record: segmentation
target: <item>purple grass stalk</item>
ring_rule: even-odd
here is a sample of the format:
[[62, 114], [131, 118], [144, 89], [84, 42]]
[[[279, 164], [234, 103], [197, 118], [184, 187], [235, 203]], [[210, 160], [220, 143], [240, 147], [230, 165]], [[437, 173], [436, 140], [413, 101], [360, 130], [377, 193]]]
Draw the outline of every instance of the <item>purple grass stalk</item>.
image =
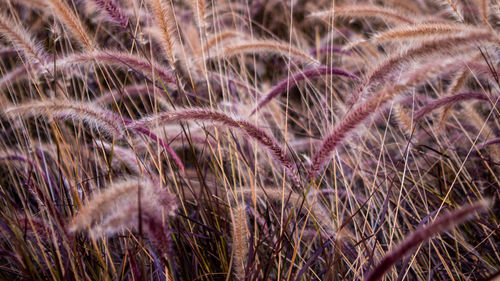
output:
[[172, 244], [170, 231], [168, 227], [163, 223], [160, 215], [155, 213], [149, 214], [147, 211], [142, 217], [142, 223], [144, 224], [146, 233], [153, 242], [155, 246], [159, 251], [161, 255], [161, 260], [164, 266], [168, 266], [168, 259], [172, 254]]
[[141, 56], [117, 51], [107, 50], [101, 50], [88, 53], [82, 53], [70, 55], [55, 62], [59, 69], [68, 68], [76, 64], [83, 64], [96, 62], [105, 65], [111, 65], [124, 68], [134, 69], [143, 73], [147, 73], [151, 76], [154, 74], [163, 80], [169, 86], [176, 87], [176, 78], [170, 73], [172, 69], [168, 69], [153, 61], [149, 61]]
[[427, 226], [418, 228], [406, 238], [380, 261], [380, 263], [371, 271], [367, 275], [364, 280], [367, 281], [373, 281], [380, 280], [383, 276], [396, 262], [400, 260], [410, 251], [434, 236], [468, 220], [477, 212], [487, 210], [489, 203], [488, 201], [480, 201], [467, 206], [466, 206], [442, 216]]
[[427, 41], [414, 47], [408, 49], [391, 56], [378, 65], [367, 77], [367, 83], [375, 83], [381, 81], [396, 70], [399, 67], [403, 64], [414, 59], [442, 52], [444, 50], [448, 50], [450, 51], [457, 50], [461, 47], [469, 46], [479, 42], [486, 42], [484, 41], [496, 42], [495, 40], [489, 31], [485, 30], [486, 31], [477, 31], [468, 33], [445, 37], [438, 39]]
[[127, 27], [128, 22], [128, 18], [119, 6], [115, 1], [116, 0], [92, 0], [97, 6], [107, 14], [107, 20], [114, 23], [124, 29]]
[[462, 93], [444, 97], [433, 101], [421, 108], [415, 113], [413, 117], [416, 122], [434, 110], [444, 106], [463, 101], [472, 100], [476, 100], [491, 101], [485, 94], [481, 93], [471, 92]]
[[483, 148], [487, 146], [500, 143], [500, 137], [499, 137], [492, 139], [485, 142], [480, 143], [478, 146], [481, 148]]
[[6, 87], [10, 84], [14, 83], [23, 79], [31, 69], [31, 65], [22, 65], [17, 67], [16, 67], [3, 75], [0, 79], [0, 90]]
[[132, 125], [131, 129], [144, 135], [153, 140], [163, 147], [172, 158], [180, 170], [183, 171], [185, 170], [183, 163], [173, 149], [161, 138], [145, 127], [135, 124], [133, 125]]
[[7, 47], [4, 47], [0, 48], [0, 57], [7, 56], [12, 56], [16, 54], [17, 54], [17, 52], [15, 48]]
[[355, 107], [340, 123], [327, 138], [325, 138], [321, 147], [318, 152], [314, 155], [307, 179], [309, 180], [316, 176], [319, 171], [323, 166], [326, 160], [330, 155], [330, 154], [347, 136], [350, 132], [364, 121], [382, 105], [388, 101], [388, 99], [382, 99], [376, 96], [375, 97]]
[[267, 93], [260, 100], [255, 108], [251, 111], [250, 116], [254, 114], [255, 112], [268, 103], [275, 97], [297, 85], [300, 82], [305, 80], [312, 79], [328, 75], [332, 75], [343, 76], [355, 79], [359, 79], [356, 75], [341, 69], [333, 67], [321, 66], [316, 68], [306, 70], [293, 75], [288, 78], [281, 81], [276, 85]]
[[[66, 70], [77, 65], [82, 65], [95, 63], [99, 63], [103, 65], [113, 66], [128, 70], [131, 69], [146, 77], [150, 78], [154, 75], [161, 79], [169, 88], [177, 88], [176, 77], [171, 73], [172, 69], [167, 68], [156, 62], [148, 60], [138, 55], [115, 51], [105, 50], [101, 50], [88, 53], [82, 53], [72, 54], [60, 59], [55, 62], [57, 66], [57, 70]], [[0, 90], [8, 83], [12, 83], [26, 78], [30, 69], [25, 66], [20, 66], [11, 71], [0, 78]], [[47, 72], [39, 65], [32, 65], [33, 73], [33, 79], [38, 76]]]
[[222, 112], [208, 109], [191, 108], [189, 109], [184, 109], [163, 113], [150, 117], [144, 118], [129, 126], [130, 129], [135, 129], [157, 122], [166, 122], [192, 120], [207, 121], [218, 123], [237, 129], [249, 136], [261, 144], [269, 150], [274, 158], [283, 165], [288, 175], [296, 186], [300, 186], [300, 180], [295, 167], [290, 159], [274, 138], [261, 129], [250, 123], [244, 120], [237, 120]]

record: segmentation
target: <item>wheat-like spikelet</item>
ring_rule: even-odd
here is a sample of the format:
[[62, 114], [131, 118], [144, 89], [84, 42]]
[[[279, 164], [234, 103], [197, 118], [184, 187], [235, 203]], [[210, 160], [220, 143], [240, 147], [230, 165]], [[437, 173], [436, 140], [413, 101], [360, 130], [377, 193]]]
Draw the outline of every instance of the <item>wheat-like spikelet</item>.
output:
[[296, 169], [293, 163], [275, 139], [275, 138], [268, 134], [263, 130], [245, 120], [240, 120], [233, 118], [222, 112], [208, 109], [189, 108], [191, 109], [184, 109], [158, 114], [154, 116], [141, 119], [131, 126], [132, 130], [138, 126], [146, 126], [157, 123], [179, 121], [185, 121], [189, 120], [196, 121], [207, 121], [217, 123], [240, 130], [261, 144], [270, 151], [272, 156], [283, 166], [295, 185], [300, 186], [300, 180]]
[[[450, 96], [456, 93], [463, 87], [467, 80], [470, 74], [468, 69], [463, 69], [454, 75], [454, 76], [446, 92], [446, 96]], [[448, 105], [444, 107], [444, 108], [440, 113], [439, 120], [436, 126], [439, 130], [444, 126], [447, 119], [451, 111], [452, 105]]]
[[429, 114], [431, 112], [441, 107], [446, 106], [450, 106], [458, 102], [470, 100], [477, 100], [490, 101], [489, 97], [482, 93], [470, 92], [466, 92], [444, 97], [433, 101], [424, 106], [417, 111], [414, 115], [413, 120], [417, 121]]
[[390, 101], [397, 95], [421, 83], [432, 73], [440, 68], [431, 63], [431, 67], [425, 66], [426, 71], [422, 71], [418, 69], [412, 73], [408, 74], [406, 78], [402, 79], [401, 83], [394, 86], [390, 85], [386, 87], [369, 97], [365, 102], [355, 105], [342, 121], [334, 128], [332, 133], [325, 138], [320, 148], [312, 159], [312, 163], [308, 173], [307, 179], [309, 180], [316, 176], [325, 163], [326, 160], [330, 157], [330, 153], [341, 143], [344, 141], [348, 134], [361, 124], [369, 117]]
[[92, 200], [87, 203], [70, 222], [69, 230], [73, 232], [88, 228], [91, 235], [96, 237], [100, 237], [104, 235], [112, 235], [126, 228], [139, 228], [143, 226], [146, 232], [159, 250], [162, 255], [162, 260], [167, 260], [170, 250], [170, 240], [168, 227], [164, 223], [162, 217], [165, 216], [170, 217], [174, 215], [177, 208], [177, 204], [174, 196], [154, 182], [138, 178], [130, 178], [119, 181], [113, 184], [105, 190], [94, 196]]
[[315, 12], [309, 15], [309, 17], [323, 19], [329, 19], [335, 17], [364, 18], [371, 17], [377, 18], [397, 24], [412, 24], [416, 21], [410, 17], [405, 15], [400, 12], [390, 8], [380, 6], [365, 4], [354, 4], [350, 5], [340, 5], [331, 10], [321, 11]]
[[275, 97], [297, 85], [301, 81], [312, 79], [328, 75], [342, 76], [354, 79], [360, 79], [355, 75], [342, 69], [331, 67], [321, 66], [316, 68], [306, 70], [302, 72], [297, 73], [293, 75], [288, 78], [281, 81], [276, 85], [261, 98], [255, 108], [251, 111], [250, 115], [252, 115], [258, 110], [264, 106], [268, 103]]
[[306, 52], [302, 51], [302, 50], [287, 43], [283, 43], [278, 41], [270, 40], [254, 40], [251, 41], [229, 44], [225, 46], [213, 54], [210, 54], [209, 58], [219, 57], [224, 58], [233, 56], [241, 54], [260, 54], [258, 53], [267, 54], [275, 54], [280, 55], [284, 57], [290, 57], [302, 62], [316, 66], [320, 64], [316, 59], [312, 57]]
[[474, 0], [475, 4], [478, 6], [480, 13], [481, 19], [483, 22], [483, 24], [488, 25], [489, 11], [489, 0]]
[[86, 53], [72, 54], [58, 60], [56, 64], [61, 70], [75, 65], [93, 63], [97, 63], [128, 69], [139, 71], [148, 77], [158, 76], [168, 87], [176, 87], [175, 77], [171, 74], [171, 70], [164, 67], [159, 63], [152, 61], [151, 62], [144, 58], [138, 55], [115, 51], [103, 50]]
[[473, 28], [467, 25], [455, 24], [431, 23], [421, 23], [423, 24], [405, 25], [400, 25], [396, 27], [390, 29], [377, 34], [370, 39], [373, 42], [379, 43], [377, 42], [391, 41], [411, 39], [420, 38], [425, 39], [430, 36], [445, 35], [452, 33], [477, 30], [477, 28]]
[[67, 3], [62, 0], [47, 0], [48, 4], [53, 10], [52, 14], [69, 30], [77, 41], [86, 49], [90, 51], [94, 50], [96, 46], [94, 41], [92, 37], [78, 16], [74, 13], [72, 9]]
[[232, 236], [234, 259], [234, 265], [235, 273], [237, 280], [245, 280], [245, 272], [248, 250], [248, 228], [247, 221], [246, 208], [244, 204], [242, 204], [233, 209], [232, 214]]
[[194, 14], [195, 15], [196, 23], [199, 29], [203, 31], [207, 28], [206, 15], [206, 4], [204, 0], [189, 0], [189, 4], [190, 4]]
[[2, 12], [0, 12], [0, 34], [8, 40], [15, 46], [16, 50], [22, 53], [24, 57], [25, 57], [33, 63], [37, 63], [43, 66], [49, 57], [49, 56], [43, 49], [40, 45], [33, 40], [30, 32], [17, 23], [11, 18], [6, 15]]
[[171, 0], [148, 0], [152, 10], [155, 23], [155, 27], [160, 31], [156, 34], [161, 44], [162, 49], [167, 58], [172, 65], [176, 62], [175, 51], [178, 44], [176, 23], [174, 14], [172, 10], [171, 4], [166, 2]]
[[109, 213], [116, 212], [116, 208], [124, 208], [123, 202], [128, 198], [136, 196], [138, 189], [145, 185], [141, 181], [133, 179], [129, 180], [124, 180], [114, 184], [98, 194], [93, 196], [93, 199], [86, 204], [71, 221], [69, 227], [69, 231], [74, 232], [89, 227], [93, 227]]
[[[76, 65], [94, 64], [99, 63], [103, 65], [107, 65], [116, 67], [127, 70], [132, 70], [149, 78], [159, 77], [166, 87], [173, 88], [177, 88], [177, 84], [175, 78], [172, 73], [172, 69], [166, 68], [159, 63], [154, 61], [149, 61], [145, 58], [139, 55], [110, 50], [96, 50], [96, 51], [85, 53], [75, 53], [59, 59], [55, 62], [58, 70], [66, 70]], [[0, 89], [5, 86], [8, 82], [12, 83], [26, 78], [28, 70], [27, 67], [19, 67], [5, 75], [0, 80]], [[34, 73], [34, 77], [45, 73], [48, 69], [40, 69], [40, 67], [33, 66]]]
[[373, 270], [368, 273], [364, 280], [367, 281], [373, 281], [380, 280], [383, 276], [395, 263], [401, 259], [410, 251], [422, 243], [428, 240], [434, 236], [466, 221], [470, 219], [475, 213], [484, 211], [488, 209], [489, 205], [489, 201], [481, 201], [461, 208], [443, 216], [437, 219], [429, 225], [418, 228], [406, 238], [389, 253], [385, 255], [385, 256]]
[[115, 24], [121, 27], [122, 28], [126, 28], [126, 27], [128, 23], [128, 18], [125, 13], [118, 4], [115, 0], [92, 0], [92, 1], [99, 10], [106, 15], [105, 18], [106, 20]]
[[444, 55], [443, 50], [446, 50], [447, 53], [458, 52], [460, 47], [468, 46], [480, 42], [497, 41], [491, 36], [491, 32], [487, 30], [479, 30], [457, 35], [448, 36], [437, 39], [424, 42], [412, 48], [407, 49], [389, 57], [373, 69], [367, 76], [367, 81], [374, 83], [382, 80], [394, 71], [398, 67], [404, 63], [409, 61], [436, 53], [440, 53]]
[[450, 9], [451, 9], [451, 14], [457, 21], [461, 22], [465, 21], [464, 20], [461, 10], [458, 6], [455, 0], [438, 0], [438, 2], [442, 2], [444, 5]]
[[[217, 44], [220, 44], [225, 41], [229, 39], [234, 38], [243, 37], [245, 34], [239, 31], [235, 30], [227, 30], [213, 35], [207, 39], [207, 41], [203, 47], [203, 50], [208, 51], [214, 47], [217, 47]], [[202, 50], [201, 48], [198, 52], [198, 55], [200, 55]]]
[[397, 123], [407, 136], [411, 136], [412, 132], [413, 126], [412, 118], [409, 116], [407, 111], [401, 106], [396, 104], [395, 109], [395, 115]]
[[[69, 230], [73, 232], [87, 228], [91, 229], [99, 224], [99, 222], [111, 215], [121, 213], [122, 209], [134, 205], [138, 207], [139, 201], [139, 195], [141, 200], [140, 205], [143, 211], [158, 215], [161, 218], [162, 213], [167, 216], [173, 216], [177, 208], [177, 204], [174, 197], [168, 191], [157, 184], [149, 180], [138, 178], [126, 178], [114, 183], [103, 191], [95, 195], [78, 213], [70, 222]], [[130, 208], [129, 210], [134, 211], [138, 209]], [[134, 218], [124, 218], [125, 219], [131, 220]]]
[[23, 65], [16, 67], [5, 74], [0, 78], [0, 90], [3, 89], [9, 85], [22, 80], [26, 77], [28, 71], [33, 70], [34, 67], [31, 67], [31, 65]]
[[76, 120], [80, 120], [95, 128], [100, 129], [99, 131], [110, 136], [122, 137], [124, 133], [124, 127], [120, 118], [111, 112], [98, 107], [95, 104], [72, 101], [68, 100], [64, 101], [60, 100], [47, 100], [45, 101], [36, 101], [18, 105], [10, 106], [3, 110], [3, 114], [11, 118], [22, 116], [25, 117], [33, 116], [54, 117], [60, 118], [66, 120], [71, 119]]

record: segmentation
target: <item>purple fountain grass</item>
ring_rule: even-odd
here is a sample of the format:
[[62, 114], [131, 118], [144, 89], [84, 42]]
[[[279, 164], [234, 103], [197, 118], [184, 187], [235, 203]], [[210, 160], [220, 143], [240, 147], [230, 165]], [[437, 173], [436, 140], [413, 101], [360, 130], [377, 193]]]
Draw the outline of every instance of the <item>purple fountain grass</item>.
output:
[[91, 235], [98, 237], [105, 235], [113, 235], [125, 228], [132, 227], [140, 229], [142, 224], [148, 235], [155, 244], [162, 255], [165, 262], [171, 249], [168, 227], [163, 223], [162, 217], [174, 217], [177, 206], [175, 196], [157, 184], [148, 180], [137, 178], [130, 178], [119, 181], [113, 184], [104, 191], [94, 196], [78, 213], [71, 221], [69, 229], [73, 232], [88, 228]]
[[65, 1], [61, 0], [47, 0], [46, 3], [51, 8], [53, 13], [50, 13], [53, 15], [62, 23], [73, 36], [86, 50], [93, 51], [95, 48], [96, 44], [87, 29], [79, 18], [77, 14], [75, 14], [73, 10]]
[[247, 259], [248, 251], [248, 222], [245, 204], [241, 204], [234, 208], [232, 212], [232, 235], [234, 263], [235, 274], [238, 280], [245, 280], [245, 267]]
[[334, 128], [332, 133], [325, 138], [321, 146], [312, 159], [312, 162], [308, 174], [307, 179], [310, 180], [317, 175], [319, 171], [325, 164], [326, 160], [330, 157], [330, 153], [340, 144], [344, 141], [348, 134], [356, 128], [366, 120], [373, 114], [399, 94], [419, 84], [427, 78], [427, 76], [422, 74], [417, 70], [416, 74], [414, 73], [410, 73], [404, 83], [393, 86], [391, 85], [375, 93], [362, 103], [355, 105], [341, 122]]
[[12, 84], [21, 80], [27, 75], [28, 71], [35, 70], [35, 68], [28, 64], [29, 65], [23, 65], [16, 67], [5, 74], [0, 78], [0, 90], [1, 90], [9, 86], [9, 84]]
[[167, 69], [157, 62], [151, 61], [151, 62], [144, 58], [138, 55], [110, 50], [101, 50], [88, 53], [73, 54], [63, 58], [59, 59], [56, 63], [59, 69], [65, 69], [74, 65], [92, 63], [98, 63], [122, 68], [126, 69], [130, 68], [147, 74], [150, 78], [157, 75], [165, 83], [170, 87], [176, 87], [176, 81], [175, 77], [172, 73], [171, 75], [172, 69]]
[[[172, 73], [173, 70], [162, 66], [159, 62], [149, 61], [140, 55], [108, 50], [101, 50], [87, 53], [75, 53], [59, 59], [55, 63], [58, 71], [67, 70], [76, 65], [95, 64], [99, 64], [112, 66], [124, 69], [131, 69], [151, 79], [156, 76], [164, 82], [166, 87], [173, 88], [177, 88], [175, 76]], [[25, 79], [28, 74], [28, 68], [25, 66], [20, 66], [9, 72], [0, 79], [0, 89], [9, 83]], [[46, 73], [47, 69], [40, 69], [40, 67], [35, 65], [33, 68], [33, 78], [45, 73]]]
[[491, 145], [500, 143], [500, 137], [496, 137], [498, 138], [491, 139], [487, 141], [483, 142], [479, 144], [478, 143], [478, 147], [483, 148], [488, 146]]
[[241, 54], [273, 54], [280, 55], [284, 57], [290, 57], [307, 64], [314, 66], [320, 65], [319, 61], [312, 57], [306, 52], [288, 43], [277, 41], [263, 39], [265, 40], [259, 40], [245, 41], [226, 45], [221, 49], [207, 57], [207, 59], [214, 58], [226, 58]]
[[152, 10], [155, 23], [155, 27], [160, 31], [154, 34], [158, 38], [161, 43], [162, 49], [167, 58], [172, 65], [174, 65], [176, 61], [175, 54], [179, 44], [177, 36], [177, 29], [175, 17], [174, 13], [173, 13], [170, 1], [166, 2], [165, 0], [148, 0]]
[[406, 238], [380, 261], [378, 265], [371, 271], [367, 275], [364, 279], [366, 281], [373, 281], [380, 280], [383, 276], [396, 262], [400, 260], [410, 251], [422, 243], [428, 240], [434, 236], [468, 220], [476, 213], [487, 210], [489, 206], [489, 201], [481, 201], [461, 208], [443, 216], [426, 226], [418, 228]]
[[41, 45], [33, 40], [33, 37], [30, 32], [20, 25], [14, 20], [0, 11], [0, 36], [4, 37], [13, 44], [17, 51], [18, 51], [32, 63], [37, 64], [44, 65], [45, 63], [50, 57], [43, 49]]
[[144, 135], [153, 140], [162, 146], [172, 158], [181, 171], [185, 170], [182, 162], [173, 149], [162, 139], [145, 127], [137, 125], [131, 120], [123, 116], [120, 116], [110, 111], [101, 108], [94, 103], [84, 103], [72, 101], [50, 100], [46, 101], [40, 101], [7, 107], [3, 112], [4, 115], [9, 117], [20, 116], [32, 116], [57, 117], [66, 120], [71, 119], [80, 120], [93, 127], [101, 129], [101, 133], [119, 138], [125, 137], [126, 125], [135, 131]]
[[188, 108], [159, 114], [139, 120], [128, 128], [135, 129], [139, 126], [148, 126], [148, 125], [160, 122], [185, 121], [191, 120], [196, 121], [208, 121], [221, 124], [240, 130], [261, 144], [270, 151], [272, 156], [280, 163], [283, 165], [288, 175], [296, 186], [300, 186], [300, 180], [296, 169], [293, 163], [275, 139], [264, 131], [256, 126], [244, 120], [238, 120], [233, 118], [222, 112], [208, 109], [196, 108]]
[[245, 36], [245, 33], [235, 30], [228, 30], [217, 33], [207, 39], [207, 41], [201, 50], [200, 48], [197, 55], [199, 56], [201, 55], [201, 51], [203, 50], [207, 51], [214, 47], [216, 47], [220, 44], [221, 44], [227, 40], [233, 38], [240, 38]]
[[288, 78], [281, 81], [276, 85], [259, 100], [257, 106], [251, 111], [250, 116], [251, 116], [258, 110], [264, 106], [268, 103], [275, 97], [287, 91], [302, 81], [312, 79], [329, 75], [342, 76], [354, 79], [359, 79], [356, 75], [341, 69], [333, 67], [321, 66], [316, 68], [306, 70], [302, 72], [297, 73], [293, 75]]
[[124, 29], [127, 27], [128, 22], [128, 18], [122, 10], [120, 6], [117, 4], [115, 0], [92, 0], [93, 3], [100, 9], [105, 12], [107, 20], [119, 26]]
[[325, 138], [318, 152], [314, 155], [307, 179], [309, 180], [316, 176], [325, 163], [326, 159], [329, 158], [331, 152], [346, 138], [349, 133], [369, 117], [381, 105], [386, 102], [386, 100], [375, 98], [368, 99], [368, 101], [354, 107], [342, 121], [336, 126], [331, 134]]
[[328, 19], [334, 17], [344, 17], [348, 18], [357, 17], [359, 18], [364, 17], [364, 18], [368, 17], [379, 18], [392, 23], [399, 24], [412, 24], [416, 21], [412, 17], [402, 14], [402, 13], [390, 8], [375, 5], [363, 4], [355, 4], [351, 5], [341, 5], [335, 6], [335, 8], [331, 10], [321, 11], [315, 12], [309, 15], [309, 17], [323, 19]]
[[[412, 60], [438, 53], [445, 55], [453, 51], [458, 52], [462, 48], [482, 42], [494, 41], [497, 40], [493, 38], [490, 31], [486, 30], [479, 30], [461, 34], [448, 36], [423, 42], [414, 47], [409, 48], [389, 57], [373, 69], [367, 76], [367, 83], [374, 83], [379, 82], [394, 72], [394, 70], [403, 64]], [[447, 53], [443, 54], [443, 50], [447, 50]]]
[[419, 120], [433, 111], [441, 107], [451, 105], [462, 101], [473, 100], [477, 100], [490, 101], [490, 98], [486, 95], [482, 93], [472, 92], [465, 92], [467, 93], [462, 93], [444, 97], [432, 101], [418, 110], [413, 116], [414, 122]]
[[195, 16], [195, 21], [199, 29], [199, 30], [203, 31], [207, 28], [208, 24], [206, 20], [206, 4], [204, 0], [192, 0], [188, 1]]
[[376, 43], [388, 41], [394, 41], [412, 39], [420, 39], [425, 40], [432, 36], [438, 36], [447, 35], [451, 33], [464, 32], [478, 31], [478, 28], [463, 24], [455, 24], [433, 23], [420, 23], [422, 24], [404, 25], [398, 26], [374, 35], [370, 40], [371, 41]]
[[102, 132], [110, 136], [122, 137], [124, 134], [124, 127], [121, 118], [106, 110], [99, 107], [94, 104], [84, 103], [80, 103], [68, 100], [67, 101], [52, 99], [54, 100], [39, 101], [31, 102], [19, 105], [10, 106], [3, 110], [3, 114], [8, 117], [23, 116], [28, 117], [32, 116], [55, 117], [66, 120], [70, 119], [83, 121], [92, 127], [102, 129]]

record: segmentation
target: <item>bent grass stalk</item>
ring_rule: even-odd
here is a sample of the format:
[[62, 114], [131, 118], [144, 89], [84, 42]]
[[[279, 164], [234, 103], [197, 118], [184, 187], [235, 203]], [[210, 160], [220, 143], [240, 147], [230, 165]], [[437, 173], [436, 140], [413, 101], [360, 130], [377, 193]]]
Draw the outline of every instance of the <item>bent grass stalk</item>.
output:
[[[127, 70], [130, 69], [138, 71], [143, 75], [152, 79], [157, 75], [168, 87], [177, 88], [176, 80], [172, 73], [172, 70], [167, 68], [156, 62], [151, 62], [144, 58], [138, 55], [115, 51], [105, 50], [101, 50], [87, 53], [80, 53], [72, 54], [59, 59], [55, 63], [58, 71], [67, 70], [76, 65], [99, 64], [117, 67]], [[27, 67], [21, 66], [5, 75], [0, 81], [0, 88], [10, 82], [18, 81], [27, 77]], [[39, 67], [33, 66], [34, 70], [35, 70], [33, 76], [38, 76], [46, 72], [44, 70], [40, 70]]]
[[468, 92], [470, 93], [462, 93], [444, 97], [433, 101], [421, 108], [414, 114], [413, 118], [416, 122], [433, 111], [441, 107], [446, 106], [450, 106], [453, 104], [463, 101], [471, 100], [475, 100], [490, 101], [489, 97], [482, 93]]
[[80, 120], [95, 128], [101, 129], [101, 132], [109, 136], [123, 137], [124, 133], [124, 127], [119, 117], [93, 104], [81, 103], [77, 103], [73, 101], [49, 100], [45, 101], [37, 101], [8, 107], [1, 112], [6, 116], [11, 118], [16, 117], [20, 117], [41, 116], [50, 118], [53, 117], [60, 118], [66, 120]]
[[[372, 72], [367, 75], [367, 79], [368, 83], [372, 83], [379, 82], [392, 73], [393, 73], [396, 68], [409, 61], [431, 55], [436, 53], [440, 53], [447, 56], [449, 53], [458, 52], [460, 48], [476, 44], [479, 42], [493, 42], [498, 41], [492, 37], [491, 32], [487, 30], [480, 30], [463, 34], [448, 36], [423, 42], [415, 47], [412, 47], [407, 50], [403, 50], [395, 55], [389, 57], [374, 68]], [[447, 53], [442, 53], [446, 50]]]
[[62, 0], [47, 0], [49, 7], [53, 9], [53, 14], [70, 31], [75, 39], [87, 50], [92, 51], [95, 49], [96, 45], [87, 29], [79, 18], [77, 14], [74, 13], [71, 7], [67, 5], [67, 3]]
[[98, 129], [106, 135], [121, 138], [125, 136], [125, 131], [127, 127], [131, 128], [135, 131], [153, 140], [162, 146], [172, 158], [180, 170], [184, 172], [184, 165], [173, 149], [162, 139], [146, 128], [136, 124], [131, 120], [107, 110], [101, 108], [94, 103], [81, 103], [73, 101], [50, 100], [46, 101], [38, 101], [14, 106], [10, 106], [3, 110], [4, 115], [11, 118], [18, 116], [28, 117], [33, 116], [42, 116], [47, 118], [56, 117], [65, 120], [81, 120], [90, 126]]
[[48, 59], [49, 59], [49, 55], [44, 51], [40, 44], [34, 41], [32, 36], [29, 31], [24, 28], [2, 12], [0, 12], [0, 34], [11, 42], [17, 50], [22, 52], [23, 56], [24, 56], [33, 63], [37, 63], [43, 66]]
[[224, 46], [219, 50], [209, 55], [206, 59], [215, 58], [226, 58], [242, 54], [275, 54], [280, 55], [286, 58], [290, 57], [302, 62], [315, 66], [320, 65], [319, 61], [312, 57], [306, 52], [305, 52], [300, 49], [289, 44], [271, 40], [253, 40], [255, 41], [243, 42]]
[[321, 67], [306, 70], [302, 72], [293, 75], [286, 79], [281, 81], [276, 85], [267, 93], [259, 100], [257, 106], [251, 111], [250, 116], [254, 114], [258, 110], [264, 106], [277, 96], [283, 93], [292, 88], [302, 81], [312, 79], [329, 75], [338, 76], [342, 76], [354, 79], [359, 79], [356, 75], [341, 69], [333, 67], [319, 66]]
[[125, 13], [121, 8], [115, 1], [116, 0], [92, 0], [99, 9], [104, 12], [108, 21], [113, 23], [119, 26], [124, 29], [127, 27], [128, 22], [128, 18], [125, 14]]
[[132, 130], [138, 126], [148, 126], [148, 125], [162, 122], [185, 121], [191, 120], [194, 121], [208, 121], [225, 125], [237, 129], [241, 131], [255, 140], [260, 143], [271, 152], [271, 154], [277, 161], [281, 163], [296, 186], [300, 186], [300, 180], [296, 169], [293, 163], [274, 138], [261, 129], [245, 120], [240, 120], [233, 118], [222, 112], [207, 109], [197, 108], [192, 108], [188, 109], [184, 109], [163, 113], [150, 117], [144, 118], [129, 126]]
[[481, 201], [464, 207], [442, 216], [430, 224], [421, 228], [417, 229], [406, 238], [381, 260], [377, 266], [372, 271], [368, 273], [364, 280], [367, 281], [373, 281], [380, 280], [387, 271], [398, 261], [402, 258], [410, 251], [422, 243], [428, 240], [434, 236], [468, 220], [476, 213], [487, 210], [489, 203], [488, 201]]
[[340, 5], [331, 10], [322, 11], [314, 12], [308, 16], [312, 18], [325, 19], [327, 20], [334, 17], [363, 18], [369, 17], [378, 18], [397, 24], [412, 24], [416, 21], [412, 17], [405, 15], [400, 12], [390, 8], [380, 6], [364, 4], [356, 4], [352, 5]]

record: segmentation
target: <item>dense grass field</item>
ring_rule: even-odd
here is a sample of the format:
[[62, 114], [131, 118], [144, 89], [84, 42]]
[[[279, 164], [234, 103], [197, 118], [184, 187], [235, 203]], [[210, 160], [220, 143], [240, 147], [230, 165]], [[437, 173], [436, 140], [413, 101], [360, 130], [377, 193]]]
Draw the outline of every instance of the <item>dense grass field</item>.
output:
[[500, 0], [130, 0], [0, 0], [0, 280], [397, 280], [493, 280], [500, 277], [499, 193], [500, 189]]

